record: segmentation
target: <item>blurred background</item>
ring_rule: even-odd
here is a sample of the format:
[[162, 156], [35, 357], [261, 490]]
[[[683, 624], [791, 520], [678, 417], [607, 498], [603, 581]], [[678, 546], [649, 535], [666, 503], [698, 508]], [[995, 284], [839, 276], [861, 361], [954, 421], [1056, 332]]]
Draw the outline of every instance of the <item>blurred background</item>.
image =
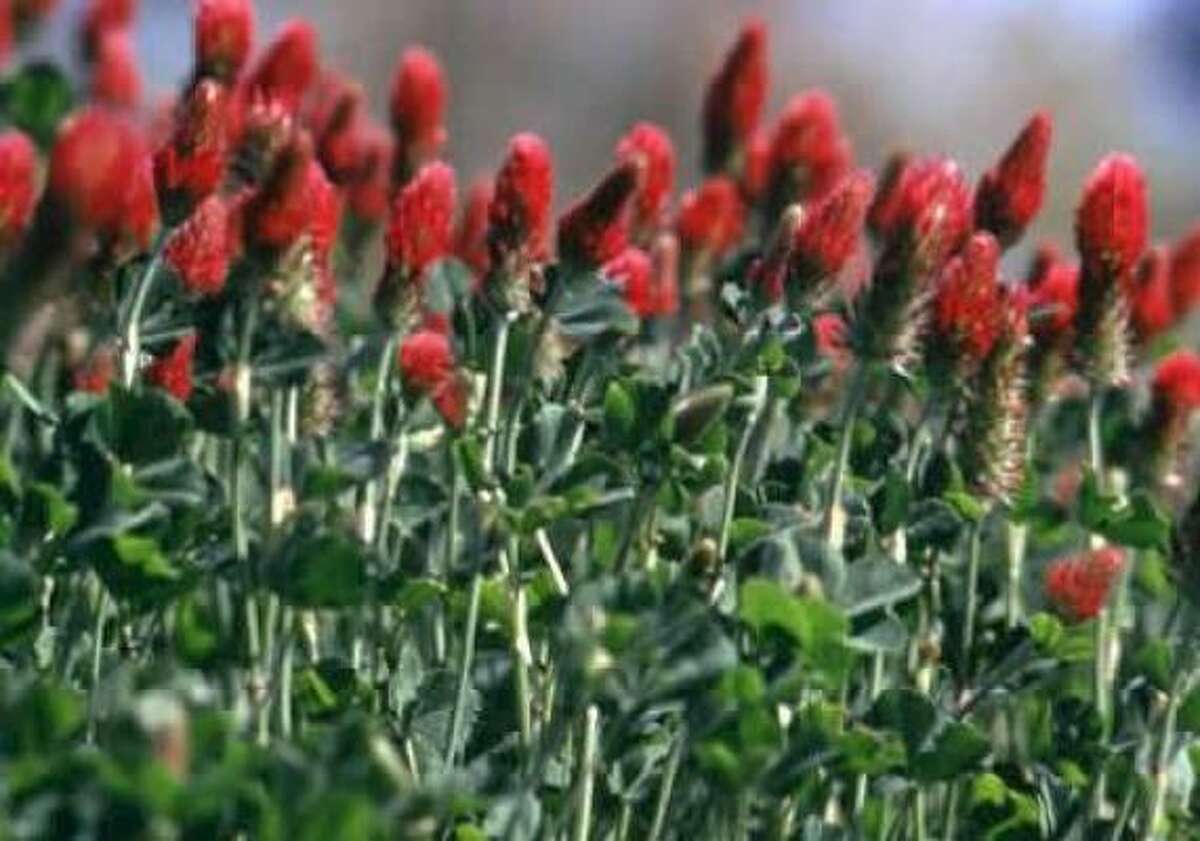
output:
[[[1049, 205], [1025, 246], [1044, 236], [1070, 242], [1072, 209], [1083, 177], [1100, 155], [1118, 148], [1140, 157], [1152, 182], [1155, 237], [1175, 238], [1200, 212], [1200, 0], [777, 0], [759, 3], [712, 0], [257, 0], [260, 43], [271, 37], [282, 20], [298, 15], [310, 18], [320, 32], [325, 59], [366, 83], [377, 115], [384, 116], [388, 81], [398, 52], [413, 41], [431, 46], [443, 59], [451, 84], [449, 155], [465, 180], [496, 165], [508, 136], [523, 128], [541, 132], [555, 149], [560, 175], [557, 199], [560, 205], [587, 186], [607, 164], [615, 141], [634, 120], [651, 119], [668, 127], [680, 148], [683, 184], [694, 181], [698, 151], [696, 126], [704, 84], [746, 15], [759, 14], [771, 25], [772, 118], [789, 96], [811, 86], [824, 87], [836, 96], [860, 163], [876, 168], [894, 147], [952, 154], [975, 176], [999, 154], [1034, 107], [1048, 107], [1057, 119]], [[142, 0], [137, 48], [151, 93], [164, 96], [186, 75], [191, 59], [189, 0]], [[72, 0], [31, 50], [73, 55], [75, 42], [68, 24], [83, 3]]]

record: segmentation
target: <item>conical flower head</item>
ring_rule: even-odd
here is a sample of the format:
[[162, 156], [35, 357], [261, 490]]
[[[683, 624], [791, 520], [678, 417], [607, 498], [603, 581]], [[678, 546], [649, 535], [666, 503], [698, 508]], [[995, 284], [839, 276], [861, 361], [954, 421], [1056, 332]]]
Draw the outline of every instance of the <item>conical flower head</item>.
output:
[[657, 232], [664, 221], [674, 188], [676, 167], [676, 152], [670, 137], [662, 127], [643, 121], [635, 125], [618, 143], [615, 155], [619, 161], [631, 161], [637, 163], [643, 172], [635, 199], [633, 227], [638, 240], [643, 241]]
[[934, 363], [948, 365], [953, 371], [971, 371], [987, 358], [1003, 327], [1003, 292], [999, 277], [1000, 245], [990, 233], [982, 232], [973, 235], [963, 250], [946, 264], [934, 292], [932, 353], [938, 358]]
[[1166, 248], [1159, 246], [1151, 249], [1145, 254], [1132, 275], [1129, 292], [1131, 325], [1139, 342], [1144, 344], [1170, 329], [1176, 321], [1171, 285], [1169, 256]]
[[37, 193], [37, 154], [33, 144], [25, 134], [14, 128], [0, 133], [0, 247], [6, 247], [14, 244], [23, 236], [30, 222]]
[[120, 108], [135, 108], [141, 99], [142, 80], [129, 31], [122, 29], [105, 30], [98, 37], [95, 58], [90, 68], [90, 93], [94, 101]]
[[662, 238], [667, 242], [657, 245], [655, 257], [635, 247], [628, 247], [619, 255], [604, 266], [604, 275], [619, 285], [626, 303], [632, 312], [643, 320], [673, 315], [679, 308], [678, 282], [667, 250], [675, 248], [673, 238], [664, 234]]
[[789, 293], [793, 301], [810, 299], [812, 293], [836, 279], [856, 252], [861, 242], [864, 222], [874, 189], [874, 180], [868, 171], [859, 170], [848, 174], [823, 198], [805, 209], [792, 241]]
[[175, 272], [185, 290], [194, 295], [201, 296], [217, 295], [224, 288], [232, 254], [229, 213], [225, 200], [220, 195], [213, 195], [201, 202], [186, 221], [171, 233], [164, 250], [164, 262]]
[[229, 102], [225, 88], [216, 81], [205, 79], [194, 85], [177, 107], [173, 129], [168, 142], [158, 149], [154, 158], [155, 180], [160, 199], [167, 206], [178, 204], [185, 211], [218, 189], [224, 176], [229, 156]]
[[1200, 303], [1200, 224], [1191, 228], [1170, 250], [1170, 280], [1173, 308], [1181, 320], [1187, 318]]
[[566, 211], [558, 224], [558, 250], [561, 260], [581, 267], [595, 268], [617, 257], [627, 244], [631, 204], [638, 189], [643, 163], [640, 159], [623, 161], [614, 167], [587, 194]]
[[197, 0], [195, 10], [195, 23], [194, 42], [197, 78], [211, 77], [227, 84], [232, 83], [238, 76], [245, 64], [253, 45], [255, 26], [255, 18], [252, 0]]
[[1178, 451], [1186, 438], [1191, 419], [1200, 406], [1200, 355], [1190, 350], [1178, 350], [1163, 358], [1155, 370], [1151, 388], [1151, 401], [1140, 438], [1147, 450], [1143, 451], [1134, 468], [1145, 484], [1174, 481]]
[[1053, 124], [1048, 112], [1040, 111], [1033, 115], [997, 164], [982, 177], [975, 193], [975, 219], [977, 227], [991, 232], [1005, 248], [1017, 241], [1041, 209], [1045, 198], [1047, 161], [1053, 133]]
[[393, 205], [387, 233], [387, 250], [389, 267], [400, 272], [413, 281], [420, 281], [427, 266], [451, 253], [453, 238], [453, 228], [456, 197], [456, 180], [454, 170], [443, 162], [433, 162], [422, 167], [415, 176], [398, 194]]
[[482, 178], [473, 183], [467, 193], [461, 217], [456, 231], [454, 243], [454, 254], [469, 266], [477, 279], [485, 278], [490, 271], [491, 261], [487, 240], [490, 210], [494, 195], [494, 184], [490, 178]]
[[193, 364], [197, 341], [196, 333], [190, 333], [181, 339], [165, 354], [152, 361], [145, 371], [146, 381], [170, 394], [180, 401], [185, 402], [189, 399], [193, 390]]
[[1072, 623], [1082, 622], [1096, 617], [1106, 605], [1114, 585], [1121, 575], [1125, 565], [1125, 554], [1117, 547], [1104, 547], [1080, 554], [1057, 559], [1047, 567], [1045, 575], [1045, 593], [1051, 604], [1064, 619]]
[[707, 179], [697, 188], [687, 193], [681, 200], [677, 219], [676, 228], [681, 247], [690, 253], [704, 253], [713, 259], [721, 257], [741, 240], [745, 222], [745, 208], [735, 182], [725, 177], [720, 176]]
[[510, 282], [522, 285], [531, 264], [545, 260], [548, 255], [553, 191], [553, 164], [548, 144], [535, 134], [525, 133], [515, 136], [509, 143], [507, 154], [496, 176], [493, 200], [490, 205], [488, 239], [494, 270], [510, 278]]
[[305, 94], [317, 79], [319, 70], [317, 34], [312, 25], [302, 20], [293, 20], [286, 23], [264, 52], [251, 72], [246, 83], [251, 95], [280, 105], [290, 113], [296, 113]]
[[849, 142], [843, 134], [834, 100], [825, 91], [815, 90], [796, 96], [789, 102], [771, 136], [768, 163], [768, 184], [771, 215], [776, 216], [786, 206], [797, 201], [807, 202], [822, 199], [840, 182], [852, 165], [853, 156]]
[[444, 72], [436, 56], [425, 47], [415, 46], [405, 50], [399, 61], [393, 78], [390, 97], [391, 119], [397, 145], [397, 166], [403, 169], [398, 179], [401, 183], [422, 164], [439, 153], [446, 140], [444, 122], [447, 100], [447, 86]]
[[768, 79], [767, 30], [762, 20], [753, 19], [744, 26], [738, 39], [709, 83], [704, 99], [702, 120], [703, 132], [703, 166], [706, 173], [714, 175], [729, 169], [758, 124], [766, 101]]

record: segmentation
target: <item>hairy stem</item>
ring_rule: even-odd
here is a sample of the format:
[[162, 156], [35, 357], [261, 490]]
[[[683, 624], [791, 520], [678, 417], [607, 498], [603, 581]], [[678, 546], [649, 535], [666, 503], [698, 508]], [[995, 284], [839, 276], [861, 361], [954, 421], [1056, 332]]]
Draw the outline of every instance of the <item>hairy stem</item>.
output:
[[573, 841], [589, 841], [591, 828], [595, 770], [598, 746], [599, 728], [599, 710], [594, 704], [588, 706], [585, 712], [582, 752], [577, 773], [577, 797], [575, 818], [571, 837]]
[[744, 460], [754, 434], [759, 424], [760, 417], [767, 403], [767, 395], [769, 383], [767, 375], [755, 376], [755, 388], [752, 398], [752, 408], [727, 473], [723, 491], [723, 504], [720, 534], [718, 544], [718, 553], [723, 562], [726, 558], [731, 528], [734, 517], [738, 484]]
[[825, 512], [824, 531], [826, 541], [832, 549], [840, 551], [843, 547], [845, 539], [846, 515], [842, 500], [855, 427], [865, 394], [866, 368], [861, 365], [855, 371], [842, 416], [836, 461]]

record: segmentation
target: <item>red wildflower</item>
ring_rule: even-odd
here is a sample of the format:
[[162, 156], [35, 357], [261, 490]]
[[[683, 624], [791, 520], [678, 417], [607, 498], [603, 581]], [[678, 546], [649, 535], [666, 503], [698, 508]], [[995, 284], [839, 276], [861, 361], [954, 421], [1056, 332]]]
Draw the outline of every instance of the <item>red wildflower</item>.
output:
[[224, 199], [218, 195], [213, 195], [201, 202], [189, 218], [171, 234], [164, 250], [164, 261], [178, 276], [185, 289], [195, 295], [215, 295], [224, 288], [231, 257], [229, 211]]
[[763, 254], [752, 265], [749, 276], [750, 286], [757, 291], [768, 305], [779, 304], [783, 299], [791, 267], [796, 238], [805, 215], [800, 204], [792, 204], [779, 220]]
[[90, 58], [94, 58], [105, 35], [111, 32], [130, 28], [136, 13], [137, 0], [89, 0], [83, 19], [83, 39], [85, 54]]
[[1031, 331], [1040, 344], [1054, 344], [1068, 337], [1073, 328], [1078, 306], [1078, 267], [1062, 260], [1053, 249], [1045, 249], [1040, 251], [1027, 282], [1031, 320]]
[[1155, 399], [1160, 400], [1177, 411], [1187, 413], [1200, 409], [1200, 355], [1190, 350], [1178, 350], [1166, 357], [1159, 363], [1154, 376], [1153, 389]]
[[971, 238], [962, 252], [947, 263], [940, 277], [934, 300], [934, 327], [939, 346], [953, 365], [961, 361], [976, 365], [982, 362], [990, 352], [1002, 328], [1002, 292], [998, 277], [1000, 254], [1000, 245], [990, 233], [980, 231]]
[[997, 164], [981, 178], [975, 197], [975, 218], [977, 227], [994, 234], [1002, 246], [1006, 247], [1017, 241], [1041, 208], [1045, 197], [1047, 160], [1054, 127], [1050, 115], [1044, 111], [1038, 111], [1031, 118]]
[[292, 113], [296, 112], [304, 95], [317, 78], [319, 63], [316, 31], [308, 21], [292, 20], [284, 25], [277, 36], [268, 46], [248, 78], [248, 88], [252, 94], [277, 103]]
[[835, 313], [821, 313], [812, 320], [812, 329], [818, 353], [833, 364], [835, 368], [842, 368], [847, 366], [851, 358], [847, 325], [841, 316]]
[[136, 198], [136, 179], [131, 179], [147, 156], [143, 136], [132, 123], [101, 107], [91, 106], [76, 112], [61, 125], [50, 159], [49, 190], [69, 208], [76, 220], [86, 228], [104, 232], [115, 232], [123, 225], [131, 199]]
[[248, 242], [273, 250], [284, 250], [307, 231], [312, 221], [313, 208], [310, 203], [309, 188], [310, 166], [313, 162], [313, 149], [306, 134], [296, 134], [281, 151], [266, 179], [258, 190], [247, 202], [245, 209], [246, 238]]
[[405, 50], [397, 66], [392, 84], [390, 100], [391, 118], [398, 145], [399, 164], [406, 167], [408, 172], [413, 172], [423, 162], [437, 155], [446, 140], [446, 132], [443, 124], [447, 98], [447, 87], [442, 67], [434, 54], [423, 47], [415, 46]]
[[894, 185], [875, 207], [875, 223], [882, 237], [895, 242], [905, 241], [917, 247], [921, 259], [929, 269], [936, 270], [964, 243], [971, 230], [970, 190], [957, 164], [949, 159], [935, 157], [908, 162], [896, 177]]
[[677, 230], [681, 246], [691, 252], [705, 252], [715, 258], [721, 256], [740, 241], [745, 221], [745, 209], [736, 185], [731, 179], [721, 176], [716, 176], [708, 179], [698, 188], [688, 192], [681, 200], [677, 221]]
[[766, 192], [770, 161], [771, 135], [765, 128], [758, 128], [751, 136], [745, 145], [744, 160], [741, 176], [741, 186], [746, 200], [752, 203], [757, 202]]
[[522, 260], [542, 260], [547, 256], [553, 185], [553, 166], [549, 148], [541, 138], [534, 134], [525, 133], [515, 136], [509, 143], [507, 155], [496, 177], [494, 197], [490, 207], [488, 240], [493, 261], [502, 266], [515, 257]]
[[358, 132], [358, 162], [354, 173], [345, 185], [348, 203], [355, 216], [369, 223], [376, 223], [383, 220], [388, 212], [391, 171], [393, 156], [393, 143], [388, 133], [376, 125], [365, 122]]
[[387, 249], [389, 266], [407, 273], [408, 277], [415, 280], [420, 279], [427, 266], [451, 253], [456, 195], [456, 183], [454, 169], [441, 162], [433, 162], [422, 167], [411, 181], [398, 194], [393, 205], [387, 233]]
[[637, 124], [618, 142], [616, 154], [619, 161], [641, 161], [643, 176], [636, 195], [634, 229], [643, 236], [653, 234], [661, 225], [674, 188], [676, 164], [676, 154], [673, 143], [665, 130], [655, 124], [643, 122]]
[[898, 151], [892, 153], [884, 164], [874, 199], [867, 215], [867, 223], [872, 234], [880, 239], [895, 227], [895, 219], [900, 198], [900, 186], [904, 180], [903, 176], [912, 162], [912, 156], [906, 151]]
[[858, 170], [847, 175], [822, 199], [804, 213], [793, 237], [792, 248], [792, 276], [808, 283], [809, 278], [823, 279], [837, 276], [853, 255], [860, 242], [864, 221], [874, 189], [874, 180], [868, 171]]
[[1175, 480], [1176, 455], [1182, 442], [1186, 439], [1191, 418], [1194, 412], [1200, 408], [1200, 354], [1190, 350], [1178, 350], [1161, 360], [1154, 374], [1150, 410], [1145, 418], [1139, 438], [1138, 456], [1131, 465], [1140, 480], [1151, 483]]
[[37, 155], [33, 145], [26, 135], [14, 128], [0, 133], [0, 245], [12, 245], [22, 236], [29, 224], [36, 196], [37, 176]]
[[429, 329], [421, 329], [407, 336], [401, 344], [398, 359], [401, 376], [407, 386], [417, 391], [430, 393], [454, 373], [454, 354], [448, 337], [443, 332]]
[[837, 184], [852, 164], [852, 154], [849, 143], [841, 131], [835, 103], [826, 92], [815, 90], [797, 96], [789, 102], [771, 137], [767, 180], [771, 204], [775, 214], [791, 202], [821, 199]]
[[1114, 153], [1103, 159], [1088, 178], [1076, 216], [1076, 238], [1086, 275], [1123, 277], [1132, 271], [1146, 248], [1148, 225], [1147, 189], [1143, 173], [1135, 160], [1126, 154]]
[[159, 228], [159, 210], [155, 188], [152, 161], [148, 155], [143, 155], [131, 173], [127, 173], [128, 183], [123, 211], [115, 229], [105, 233], [121, 245], [143, 251], [149, 248]]
[[726, 169], [734, 156], [745, 143], [758, 124], [766, 100], [768, 79], [767, 34], [765, 23], [754, 18], [743, 27], [738, 39], [709, 83], [703, 106], [703, 167], [708, 174], [715, 174]]
[[72, 371], [72, 384], [75, 390], [101, 395], [106, 394], [116, 374], [116, 355], [109, 345], [102, 345], [93, 349], [85, 361]]
[[583, 266], [594, 267], [602, 265], [620, 254], [627, 242], [631, 202], [637, 191], [641, 178], [642, 162], [627, 161], [615, 165], [598, 184], [568, 210], [558, 222], [558, 249], [561, 259]]
[[1168, 254], [1166, 247], [1156, 247], [1147, 252], [1138, 265], [1131, 279], [1131, 287], [1129, 291], [1131, 323], [1139, 340], [1146, 343], [1175, 324], [1175, 311], [1173, 305]]
[[366, 125], [365, 94], [361, 86], [338, 73], [326, 73], [317, 86], [308, 117], [308, 124], [316, 140], [318, 158], [331, 179], [338, 184], [346, 183], [361, 165], [362, 146], [361, 138]]
[[1053, 605], [1068, 621], [1079, 622], [1094, 618], [1104, 607], [1114, 584], [1123, 570], [1125, 559], [1122, 550], [1114, 547], [1105, 547], [1080, 554], [1058, 559], [1050, 564], [1045, 573], [1045, 587], [1047, 596]]
[[157, 186], [163, 201], [180, 195], [187, 207], [213, 193], [219, 187], [225, 171], [229, 145], [228, 100], [224, 87], [216, 81], [206, 79], [197, 83], [178, 107], [175, 125], [169, 141], [158, 150], [154, 161]]
[[493, 182], [488, 177], [477, 181], [470, 187], [455, 236], [453, 253], [470, 267], [478, 278], [486, 277], [490, 269], [490, 256], [487, 242], [488, 220], [494, 193]]
[[255, 17], [252, 0], [196, 0], [194, 40], [197, 76], [214, 78], [229, 83], [237, 78], [250, 53], [254, 37]]
[[341, 218], [341, 198], [333, 184], [329, 180], [320, 164], [314, 160], [309, 161], [306, 186], [307, 200], [311, 214], [308, 229], [316, 256], [321, 262], [328, 262], [332, 255], [339, 231]]
[[1196, 306], [1200, 304], [1200, 225], [1196, 225], [1190, 230], [1172, 247], [1170, 255], [1170, 281], [1174, 308], [1181, 319], [1186, 318]]
[[678, 309], [678, 289], [669, 285], [661, 284], [653, 261], [647, 253], [635, 247], [628, 247], [604, 266], [604, 274], [618, 285], [630, 310], [643, 319], [672, 314]]
[[456, 374], [452, 374], [446, 378], [433, 389], [430, 395], [431, 401], [447, 425], [455, 429], [461, 429], [465, 423], [469, 400], [469, 383], [465, 378]]
[[137, 105], [141, 95], [142, 82], [129, 33], [125, 30], [111, 28], [98, 36], [96, 58], [91, 70], [90, 87], [93, 98], [101, 102], [120, 107], [133, 107]]
[[191, 333], [178, 341], [167, 354], [157, 358], [148, 365], [144, 374], [147, 382], [169, 393], [181, 402], [186, 402], [191, 395], [193, 388], [193, 362], [197, 341], [196, 333]]

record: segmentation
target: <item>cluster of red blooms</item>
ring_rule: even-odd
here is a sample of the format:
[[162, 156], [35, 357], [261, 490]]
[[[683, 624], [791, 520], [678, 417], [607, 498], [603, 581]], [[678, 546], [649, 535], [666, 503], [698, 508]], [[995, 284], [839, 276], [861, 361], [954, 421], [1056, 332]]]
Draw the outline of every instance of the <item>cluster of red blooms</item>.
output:
[[1080, 554], [1055, 560], [1047, 567], [1045, 575], [1045, 591], [1053, 607], [1068, 621], [1081, 622], [1096, 617], [1104, 607], [1114, 584], [1122, 573], [1125, 563], [1124, 553], [1116, 547], [1104, 547]]
[[91, 95], [96, 102], [120, 108], [134, 108], [140, 103], [142, 88], [142, 82], [134, 51], [133, 24], [137, 9], [137, 0], [89, 0], [84, 15], [82, 38], [83, 55], [89, 66]]

